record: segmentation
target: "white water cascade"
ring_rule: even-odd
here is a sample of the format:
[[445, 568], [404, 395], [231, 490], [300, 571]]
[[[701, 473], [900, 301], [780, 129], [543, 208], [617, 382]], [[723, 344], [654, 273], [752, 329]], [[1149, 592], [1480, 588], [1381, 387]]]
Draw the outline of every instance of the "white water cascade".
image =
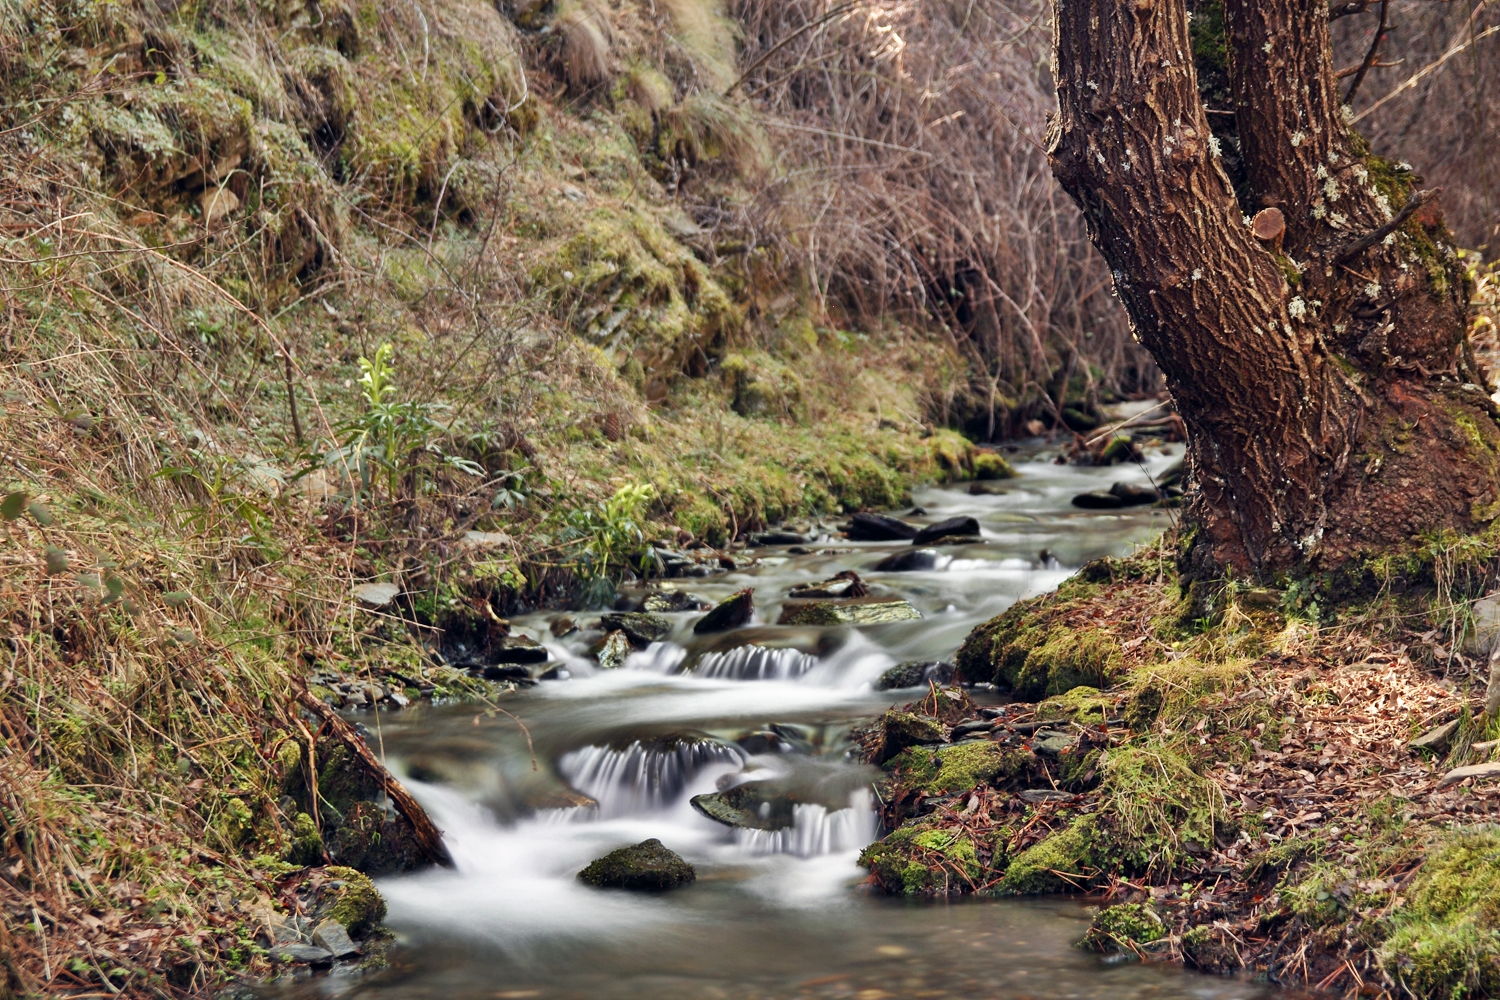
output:
[[711, 765], [741, 765], [744, 753], [732, 745], [710, 740], [678, 739], [667, 745], [654, 745], [637, 741], [621, 748], [591, 746], [565, 754], [558, 762], [559, 771], [572, 787], [598, 801], [598, 818], [636, 816], [661, 810], [673, 804], [698, 774]]
[[693, 671], [695, 676], [707, 679], [758, 680], [786, 680], [800, 678], [818, 664], [817, 657], [789, 648], [772, 648], [749, 643], [726, 652], [710, 652], [702, 657]]

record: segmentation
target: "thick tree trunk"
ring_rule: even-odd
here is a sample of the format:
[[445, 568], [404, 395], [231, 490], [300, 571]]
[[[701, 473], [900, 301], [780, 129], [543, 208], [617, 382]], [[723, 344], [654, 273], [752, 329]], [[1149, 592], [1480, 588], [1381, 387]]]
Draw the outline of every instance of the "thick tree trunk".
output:
[[[1326, 3], [1291, 0], [1226, 0], [1224, 12], [1234, 107], [1212, 110], [1233, 115], [1245, 177], [1238, 196], [1222, 166], [1199, 91], [1189, 14], [1183, 0], [1055, 0], [1055, 62], [1060, 109], [1048, 137], [1054, 172], [1082, 209], [1140, 339], [1160, 365], [1188, 429], [1194, 486], [1188, 517], [1199, 529], [1191, 556], [1196, 572], [1274, 575], [1332, 568], [1436, 530], [1478, 531], [1499, 514], [1500, 424], [1465, 342], [1468, 284], [1436, 215], [1425, 218], [1411, 178], [1368, 152], [1342, 119], [1331, 59]], [[1284, 214], [1285, 235], [1259, 240], [1248, 223], [1258, 211], [1274, 208]]]

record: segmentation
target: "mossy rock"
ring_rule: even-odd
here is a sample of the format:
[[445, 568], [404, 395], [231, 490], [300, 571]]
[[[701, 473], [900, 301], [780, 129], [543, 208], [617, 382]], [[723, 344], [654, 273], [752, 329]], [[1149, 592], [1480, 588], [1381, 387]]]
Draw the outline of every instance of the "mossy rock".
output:
[[1117, 639], [1108, 632], [1078, 629], [1057, 619], [1069, 604], [1088, 599], [1098, 591], [1098, 583], [1076, 577], [1053, 595], [1020, 603], [972, 630], [955, 657], [959, 672], [971, 679], [990, 677], [997, 686], [1012, 691], [1019, 699], [1036, 700], [1066, 693], [1080, 686], [1106, 689], [1123, 674], [1124, 655]]
[[1119, 904], [1102, 909], [1095, 916], [1080, 945], [1083, 949], [1106, 953], [1122, 951], [1135, 952], [1142, 946], [1162, 939], [1168, 934], [1167, 929], [1155, 910], [1148, 903]]
[[947, 741], [947, 730], [937, 719], [912, 713], [892, 710], [885, 713], [878, 722], [882, 735], [873, 762], [882, 765], [910, 747], [926, 744], [937, 744]]
[[1222, 792], [1212, 780], [1195, 772], [1190, 761], [1174, 748], [1160, 742], [1112, 748], [1104, 765], [1099, 798], [1099, 818], [1106, 826], [1114, 861], [1131, 872], [1168, 871], [1188, 854], [1213, 848], [1217, 823], [1226, 811]]
[[981, 451], [974, 456], [973, 465], [974, 479], [984, 481], [1008, 479], [1016, 476], [1015, 470], [1003, 456], [995, 452]]
[[870, 625], [922, 618], [921, 614], [907, 600], [875, 597], [846, 600], [829, 600], [789, 601], [784, 604], [777, 621], [778, 625], [829, 626], [844, 625]]
[[902, 826], [880, 841], [867, 847], [860, 855], [859, 864], [869, 869], [875, 882], [886, 892], [897, 895], [953, 895], [972, 890], [982, 883], [986, 872], [974, 840], [962, 829], [953, 830], [936, 827], [925, 821], [917, 821]]
[[1038, 721], [1075, 723], [1081, 725], [1099, 725], [1106, 722], [1113, 704], [1112, 700], [1094, 687], [1083, 685], [1074, 688], [1063, 694], [1050, 697], [1038, 704], [1035, 717]]
[[300, 867], [320, 865], [323, 860], [324, 844], [316, 823], [307, 813], [298, 813], [294, 821], [291, 845], [286, 855], [286, 861]]
[[1083, 890], [1097, 884], [1101, 875], [1101, 856], [1099, 830], [1093, 816], [1084, 816], [1074, 820], [1068, 827], [1031, 846], [1012, 859], [996, 891], [1005, 895], [1022, 895]]
[[351, 868], [343, 866], [331, 866], [324, 870], [331, 880], [322, 886], [314, 922], [332, 918], [343, 926], [353, 938], [365, 936], [383, 920], [387, 912], [386, 903], [368, 876]]
[[967, 791], [981, 784], [1003, 786], [1026, 774], [1035, 759], [1033, 754], [1023, 749], [1003, 747], [987, 740], [975, 740], [933, 749], [921, 746], [911, 747], [892, 760], [890, 767], [903, 787], [932, 796], [949, 795]]
[[579, 873], [579, 880], [598, 887], [653, 891], [667, 890], [688, 884], [695, 880], [697, 874], [691, 864], [653, 838], [635, 845], [618, 849], [592, 862]]
[[1407, 893], [1404, 904], [1389, 918], [1390, 934], [1378, 953], [1383, 967], [1411, 996], [1440, 998], [1500, 995], [1500, 873], [1500, 829], [1485, 827], [1455, 834], [1430, 856]]

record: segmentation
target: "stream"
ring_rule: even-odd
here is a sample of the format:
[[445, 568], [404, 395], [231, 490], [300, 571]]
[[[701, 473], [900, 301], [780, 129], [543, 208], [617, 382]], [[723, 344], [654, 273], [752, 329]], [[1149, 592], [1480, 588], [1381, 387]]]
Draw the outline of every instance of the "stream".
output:
[[[425, 706], [360, 718], [444, 833], [457, 867], [380, 879], [397, 941], [385, 972], [305, 980], [277, 991], [280, 996], [346, 995], [379, 1000], [558, 998], [691, 1000], [812, 997], [1192, 998], [1250, 998], [1270, 995], [1266, 986], [1102, 958], [1073, 948], [1090, 918], [1085, 902], [1066, 899], [904, 900], [863, 890], [857, 852], [878, 836], [867, 768], [846, 760], [849, 727], [923, 695], [919, 688], [878, 692], [872, 686], [887, 668], [904, 661], [949, 659], [971, 628], [1021, 599], [1050, 590], [1086, 560], [1127, 551], [1167, 524], [1168, 512], [1149, 508], [1091, 512], [1070, 506], [1072, 495], [1123, 481], [1143, 484], [1181, 456], [1181, 444], [1137, 467], [1083, 468], [1025, 460], [997, 495], [970, 495], [963, 486], [917, 491], [918, 525], [965, 513], [979, 519], [984, 543], [940, 547], [932, 569], [890, 574], [871, 567], [910, 543], [813, 542], [797, 555], [780, 546], [749, 550], [741, 571], [665, 583], [712, 602], [754, 586], [757, 617], [747, 627], [707, 637], [692, 634], [699, 612], [673, 613], [674, 633], [607, 672], [585, 657], [596, 631], [555, 639], [548, 627], [558, 612], [519, 616], [512, 624], [545, 643], [571, 676], [540, 683], [500, 703], [521, 722], [468, 705]], [[777, 831], [731, 829], [697, 814], [687, 800], [746, 768], [778, 772], [801, 769], [840, 797], [828, 806], [798, 804], [793, 827]], [[817, 628], [770, 626], [790, 586], [857, 570], [875, 593], [906, 597], [923, 618], [862, 627]], [[654, 836], [696, 866], [697, 882], [668, 894], [644, 895], [588, 887], [575, 877], [584, 864], [608, 851]], [[679, 733], [710, 734], [726, 742], [692, 744], [663, 739]]]

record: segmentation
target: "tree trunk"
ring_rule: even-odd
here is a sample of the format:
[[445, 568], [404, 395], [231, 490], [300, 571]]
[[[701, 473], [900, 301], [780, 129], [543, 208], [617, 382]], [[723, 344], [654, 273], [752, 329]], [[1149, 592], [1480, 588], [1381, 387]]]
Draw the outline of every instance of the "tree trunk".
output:
[[[1333, 569], [1363, 555], [1388, 551], [1428, 532], [1482, 530], [1500, 513], [1500, 418], [1466, 342], [1469, 282], [1431, 200], [1415, 190], [1413, 175], [1371, 154], [1341, 116], [1324, 1], [1224, 0], [1221, 37], [1216, 0], [1194, 32], [1184, 0], [1054, 0], [1058, 111], [1048, 137], [1054, 173], [1083, 211], [1140, 341], [1157, 360], [1188, 429], [1193, 484], [1187, 519], [1198, 528], [1188, 561], [1196, 576], [1228, 571], [1265, 578]], [[1225, 171], [1200, 93], [1193, 35], [1201, 55], [1227, 45], [1227, 81], [1234, 107], [1213, 109], [1238, 147], [1238, 192]], [[1259, 240], [1250, 219], [1269, 208], [1283, 213], [1285, 235]]]

